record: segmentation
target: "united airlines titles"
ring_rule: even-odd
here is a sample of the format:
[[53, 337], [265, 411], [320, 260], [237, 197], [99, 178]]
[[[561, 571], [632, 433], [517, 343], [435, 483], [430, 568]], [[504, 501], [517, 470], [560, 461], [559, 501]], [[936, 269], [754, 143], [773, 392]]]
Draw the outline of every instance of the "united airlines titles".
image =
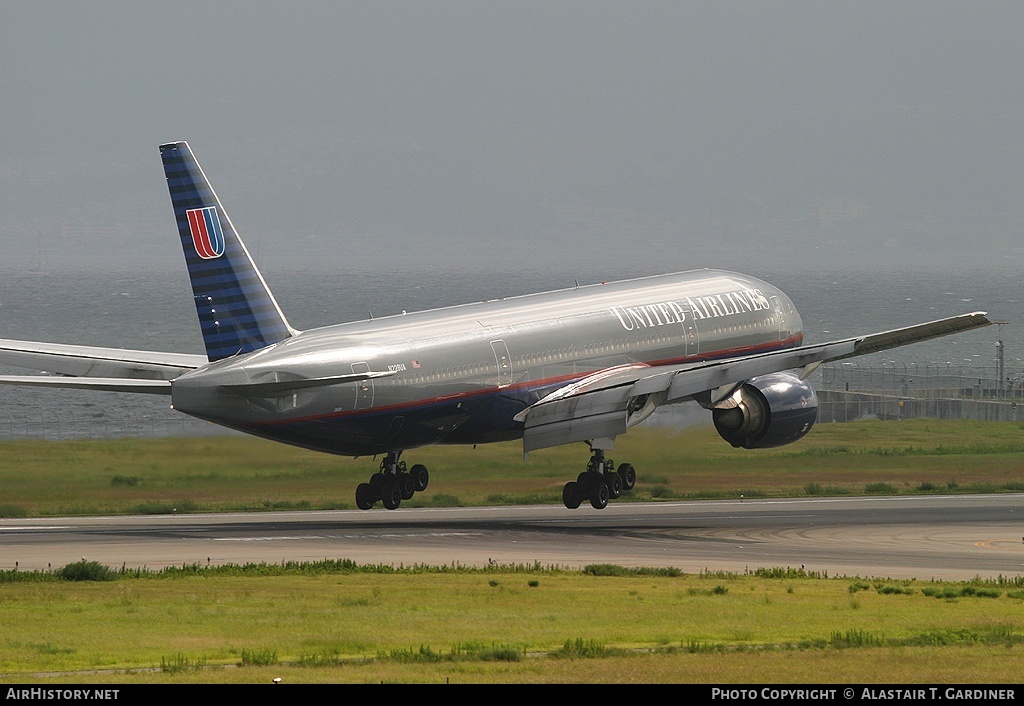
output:
[[611, 307], [611, 311], [626, 331], [683, 323], [686, 319], [687, 313], [695, 320], [723, 317], [748, 312], [767, 310], [772, 305], [759, 289], [747, 289], [717, 294], [641, 305], [625, 307]]

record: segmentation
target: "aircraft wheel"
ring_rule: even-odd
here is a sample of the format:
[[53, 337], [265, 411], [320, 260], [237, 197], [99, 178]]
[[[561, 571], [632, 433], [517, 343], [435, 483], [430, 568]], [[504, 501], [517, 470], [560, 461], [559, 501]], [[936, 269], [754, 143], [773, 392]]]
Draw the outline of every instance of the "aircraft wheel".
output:
[[619, 464], [617, 471], [622, 480], [622, 487], [623, 491], [628, 491], [634, 488], [636, 480], [636, 473], [632, 465], [627, 463]]
[[389, 510], [396, 509], [401, 505], [402, 493], [401, 489], [397, 483], [388, 483], [382, 493], [382, 502], [385, 508]]
[[581, 504], [583, 499], [578, 484], [571, 481], [566, 483], [563, 489], [563, 502], [566, 508], [571, 509], [577, 509]]
[[418, 492], [422, 492], [428, 487], [429, 479], [428, 469], [423, 464], [416, 464], [411, 468], [410, 473], [414, 481], [415, 489]]
[[601, 481], [593, 486], [590, 496], [590, 502], [593, 508], [598, 509], [604, 509], [607, 505], [609, 501], [609, 490], [608, 486], [605, 482]]
[[355, 495], [356, 503], [359, 508], [363, 510], [370, 510], [378, 498], [369, 483], [362, 483], [357, 486]]
[[383, 495], [386, 477], [381, 473], [375, 473], [370, 478], [368, 484], [375, 494], [379, 496]]
[[623, 489], [623, 484], [622, 479], [615, 471], [605, 474], [604, 481], [608, 487], [609, 493], [609, 499], [617, 499], [620, 495]]
[[415, 482], [413, 477], [408, 473], [398, 473], [396, 480], [401, 493], [401, 499], [406, 500], [411, 499], [415, 492]]

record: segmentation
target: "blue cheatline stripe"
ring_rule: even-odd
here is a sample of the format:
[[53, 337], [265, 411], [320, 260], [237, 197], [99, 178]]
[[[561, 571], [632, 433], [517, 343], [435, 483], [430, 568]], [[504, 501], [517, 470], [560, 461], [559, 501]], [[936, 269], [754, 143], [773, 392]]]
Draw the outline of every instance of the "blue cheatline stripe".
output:
[[[237, 354], [254, 351], [289, 337], [291, 330], [233, 228], [227, 215], [186, 143], [171, 143], [160, 147], [170, 196], [193, 291], [208, 358], [212, 361]], [[202, 258], [196, 250], [186, 211], [196, 209], [212, 209], [203, 213], [214, 253], [223, 253], [210, 259]]]

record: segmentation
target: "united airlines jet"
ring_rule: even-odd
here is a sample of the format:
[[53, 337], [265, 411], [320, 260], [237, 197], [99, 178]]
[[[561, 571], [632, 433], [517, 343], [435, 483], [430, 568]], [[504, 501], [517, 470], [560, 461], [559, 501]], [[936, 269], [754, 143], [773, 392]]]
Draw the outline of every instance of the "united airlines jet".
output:
[[598, 510], [634, 486], [637, 473], [629, 463], [616, 464], [606, 456], [617, 438], [662, 405], [693, 399], [710, 412], [717, 432], [733, 446], [755, 449], [791, 444], [808, 433], [816, 419], [818, 398], [806, 379], [820, 363], [871, 353], [991, 324], [984, 313], [971, 313], [890, 331], [814, 345], [804, 345], [801, 319], [789, 297], [768, 283], [738, 273], [705, 270], [589, 286], [299, 331], [289, 324], [186, 142], [159, 146], [207, 354], [196, 355], [0, 340], [0, 363], [54, 374], [1, 377], [0, 383], [164, 394], [177, 411], [243, 432], [319, 451], [350, 456], [382, 455], [380, 467], [354, 491], [357, 506], [395, 508], [429, 485], [428, 469], [399, 460], [404, 451], [431, 444], [471, 444], [522, 439], [524, 452], [581, 441], [591, 448], [587, 469], [563, 486], [564, 506], [577, 509], [585, 500]]

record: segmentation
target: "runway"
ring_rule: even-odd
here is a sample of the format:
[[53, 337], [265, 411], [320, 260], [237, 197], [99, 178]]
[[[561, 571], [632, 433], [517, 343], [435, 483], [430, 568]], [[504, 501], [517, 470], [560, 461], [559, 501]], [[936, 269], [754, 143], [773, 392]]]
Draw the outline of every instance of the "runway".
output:
[[676, 567], [689, 574], [704, 571], [740, 572], [761, 567], [790, 567], [849, 576], [959, 580], [1024, 575], [1024, 495], [934, 496], [641, 503], [612, 503], [604, 511], [547, 506], [450, 508], [242, 514], [20, 519], [0, 519], [0, 569], [53, 569], [83, 558], [114, 566], [161, 568], [170, 565], [297, 561], [347, 558], [362, 564], [451, 564], [470, 565], [530, 563], [571, 568], [602, 562], [627, 566]]

